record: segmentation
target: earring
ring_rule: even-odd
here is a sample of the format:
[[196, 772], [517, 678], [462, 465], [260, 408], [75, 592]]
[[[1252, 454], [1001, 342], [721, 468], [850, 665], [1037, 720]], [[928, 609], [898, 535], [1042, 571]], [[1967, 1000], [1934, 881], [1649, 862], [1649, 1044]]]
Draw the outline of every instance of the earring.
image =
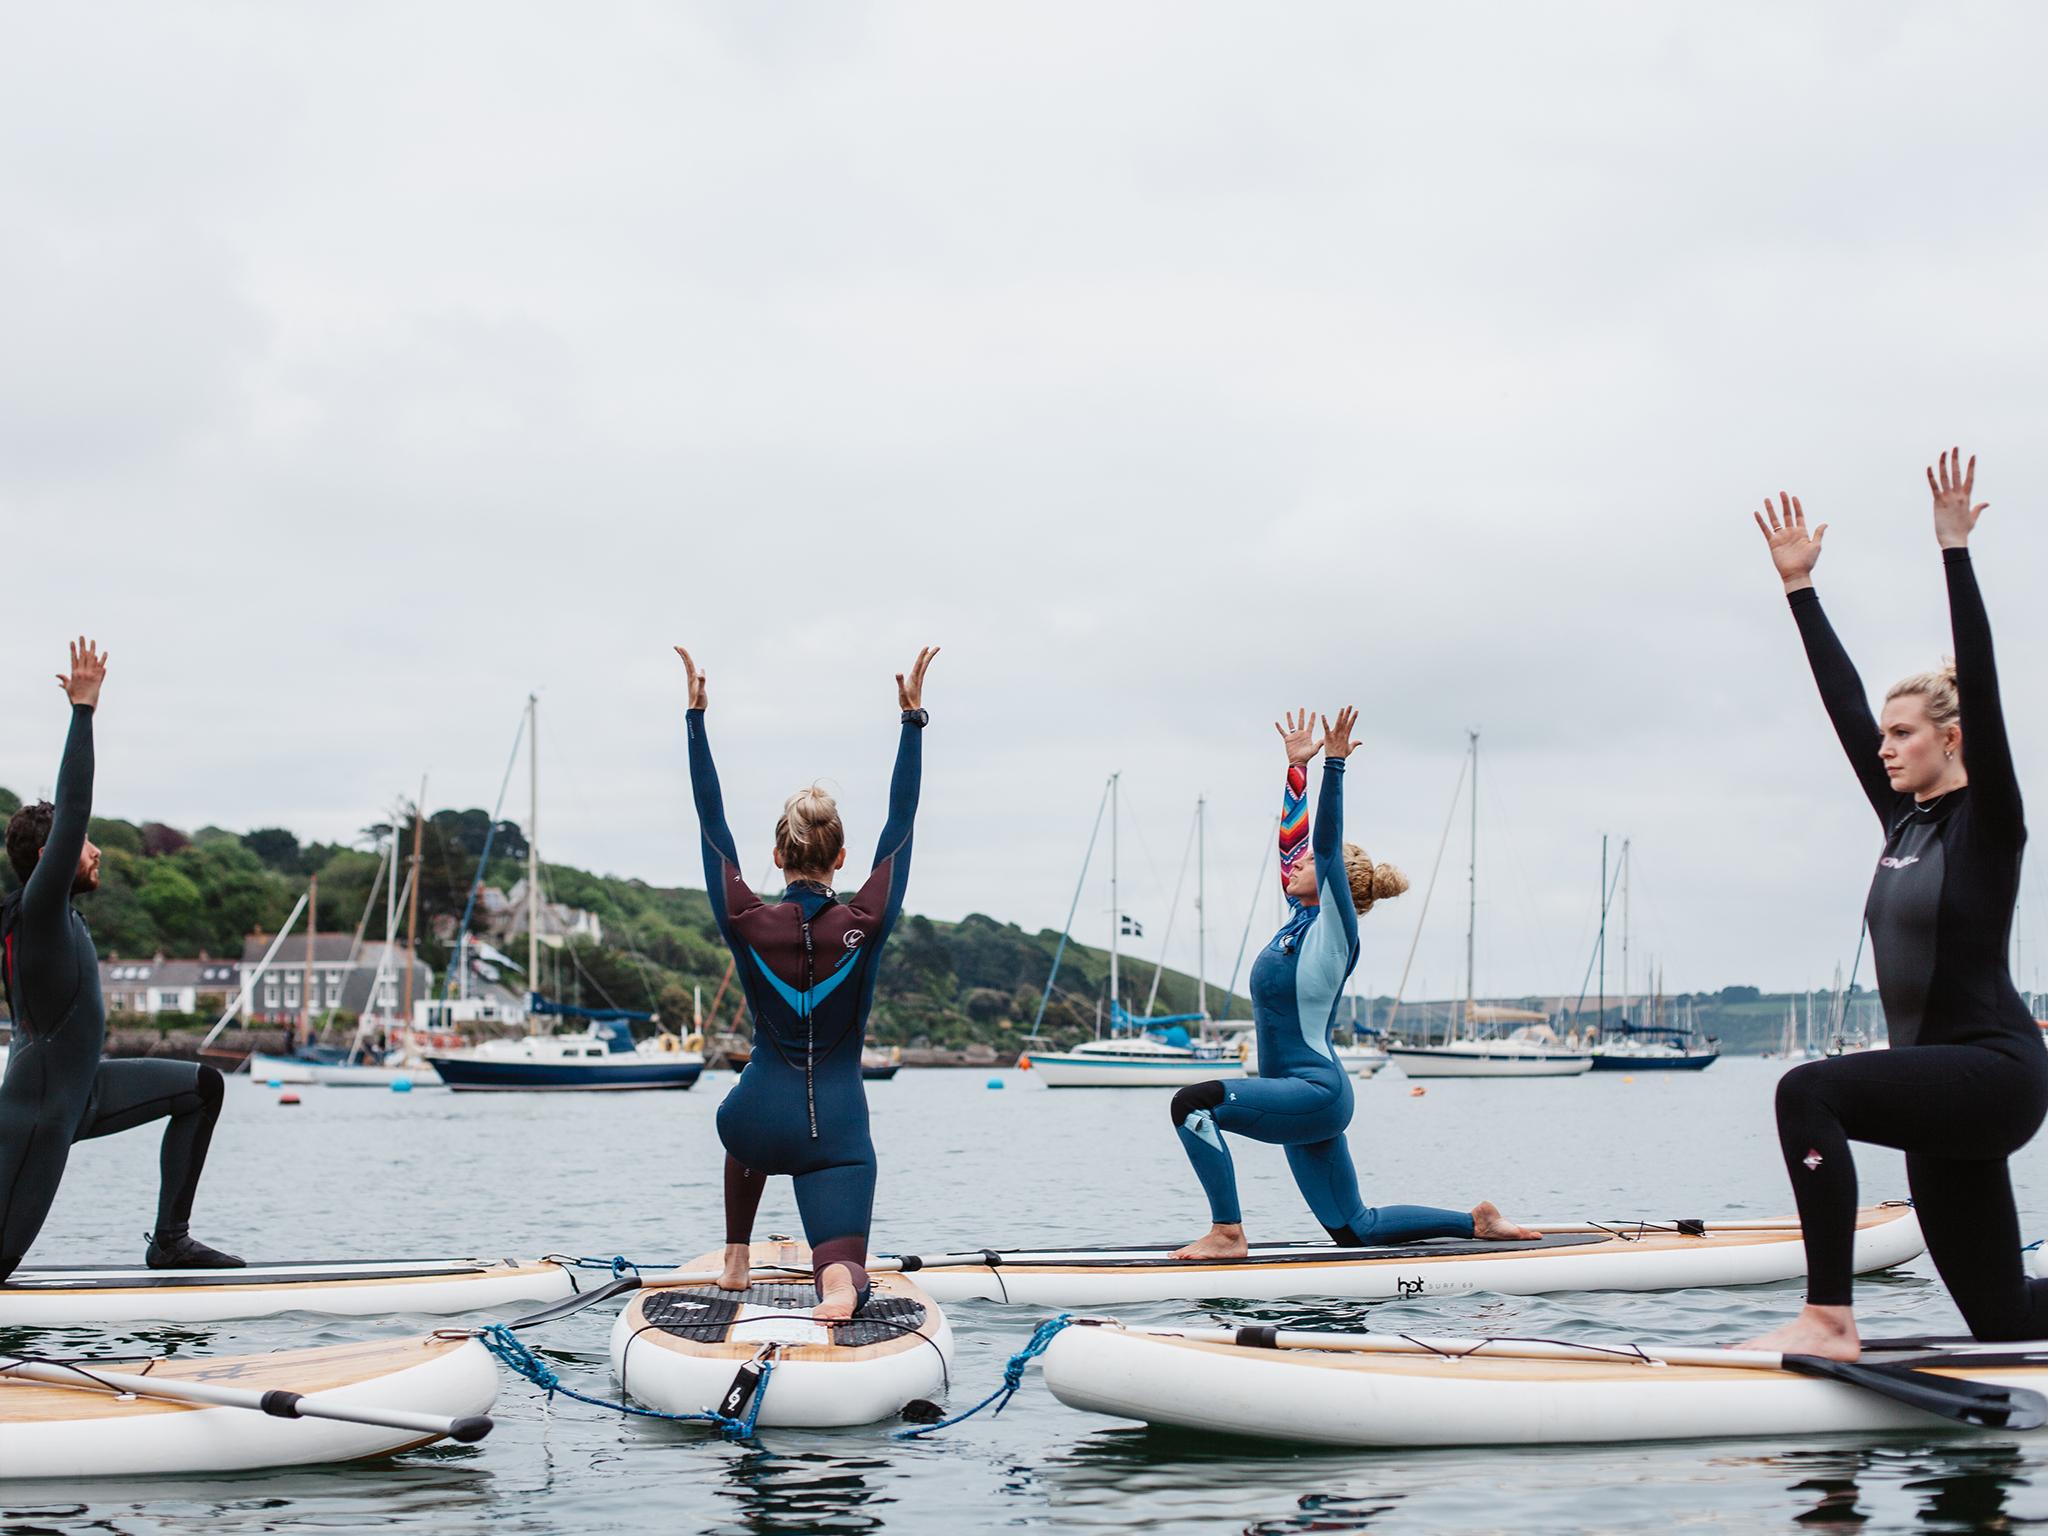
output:
[[1952, 749], [1945, 751], [1944, 756], [1945, 760], [1952, 760], [1954, 756], [1954, 752]]

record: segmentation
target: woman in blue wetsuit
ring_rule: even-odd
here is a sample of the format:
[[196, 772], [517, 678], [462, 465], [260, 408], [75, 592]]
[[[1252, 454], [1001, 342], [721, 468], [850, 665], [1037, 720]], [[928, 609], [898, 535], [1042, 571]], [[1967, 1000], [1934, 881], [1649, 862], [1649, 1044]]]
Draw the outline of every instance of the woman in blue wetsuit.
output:
[[790, 1174], [812, 1259], [820, 1319], [851, 1317], [868, 1291], [865, 1262], [877, 1169], [859, 1063], [882, 948], [902, 908], [921, 778], [922, 682], [937, 647], [923, 649], [909, 675], [897, 674], [902, 726], [885, 822], [870, 875], [849, 901], [839, 902], [832, 877], [845, 864], [844, 829], [831, 796], [813, 785], [789, 797], [776, 827], [774, 857], [787, 885], [781, 903], [764, 903], [744, 882], [705, 731], [706, 685], [689, 653], [677, 647], [688, 673], [687, 746], [710, 904], [755, 1022], [754, 1049], [738, 1083], [719, 1106], [716, 1124], [727, 1155], [725, 1173], [726, 1251], [721, 1286], [738, 1291], [749, 1285], [749, 1245], [756, 1211], [768, 1174]]
[[[1467, 1212], [1419, 1206], [1365, 1206], [1344, 1134], [1354, 1106], [1351, 1083], [1330, 1042], [1338, 1001], [1358, 958], [1357, 915], [1407, 889], [1406, 879], [1392, 865], [1374, 864], [1356, 844], [1342, 844], [1342, 782], [1358, 712], [1347, 706], [1316, 742], [1313, 714], [1305, 709], [1279, 726], [1289, 763], [1280, 834], [1282, 880], [1291, 907], [1287, 921], [1254, 963], [1249, 982], [1257, 1033], [1258, 1077], [1234, 1082], [1212, 1081], [1180, 1089], [1171, 1101], [1172, 1120], [1207, 1195], [1213, 1223], [1210, 1232], [1173, 1255], [1188, 1260], [1243, 1257], [1248, 1253], [1225, 1131], [1284, 1146], [1293, 1175], [1316, 1219], [1339, 1246], [1385, 1245], [1437, 1237], [1533, 1240], [1538, 1234], [1505, 1219], [1490, 1201]], [[1320, 749], [1326, 756], [1309, 857], [1305, 859], [1307, 764]]]

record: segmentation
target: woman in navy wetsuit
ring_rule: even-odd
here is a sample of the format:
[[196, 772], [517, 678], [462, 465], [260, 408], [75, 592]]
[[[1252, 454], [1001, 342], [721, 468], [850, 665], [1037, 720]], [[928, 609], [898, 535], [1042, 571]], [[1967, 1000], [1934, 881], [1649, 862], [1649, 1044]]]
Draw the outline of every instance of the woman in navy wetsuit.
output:
[[[1209, 1199], [1212, 1230], [1173, 1255], [1186, 1260], [1244, 1257], [1248, 1252], [1224, 1131], [1283, 1146], [1299, 1189], [1333, 1243], [1348, 1247], [1395, 1244], [1433, 1237], [1533, 1239], [1541, 1235], [1505, 1219], [1490, 1201], [1468, 1212], [1416, 1206], [1365, 1206], [1344, 1133], [1353, 1114], [1353, 1090], [1331, 1042], [1338, 1001], [1358, 958], [1357, 915], [1407, 889], [1407, 880], [1392, 865], [1373, 863], [1357, 845], [1342, 843], [1342, 783], [1357, 713], [1347, 706], [1317, 742], [1312, 712], [1289, 713], [1282, 735], [1289, 764], [1280, 831], [1281, 878], [1291, 906], [1287, 921], [1254, 963], [1249, 984], [1257, 1033], [1258, 1077], [1238, 1082], [1211, 1081], [1180, 1089], [1170, 1104], [1172, 1121]], [[1306, 765], [1320, 749], [1326, 757], [1312, 840], [1307, 840]]]
[[706, 685], [688, 652], [676, 647], [687, 669], [689, 761], [710, 902], [754, 1020], [754, 1051], [738, 1082], [717, 1110], [717, 1129], [725, 1149], [726, 1249], [722, 1287], [747, 1288], [752, 1226], [767, 1174], [790, 1174], [813, 1263], [819, 1319], [850, 1317], [867, 1294], [866, 1258], [876, 1173], [860, 1059], [880, 953], [902, 908], [921, 775], [922, 683], [937, 647], [923, 649], [908, 676], [897, 674], [902, 726], [885, 822], [870, 875], [848, 902], [838, 901], [832, 877], [845, 863], [844, 831], [833, 798], [815, 786], [790, 795], [776, 828], [774, 859], [785, 875], [785, 898], [775, 905], [762, 902], [744, 882], [705, 731]]
[[1775, 1096], [1779, 1138], [1801, 1218], [1809, 1272], [1806, 1305], [1795, 1320], [1752, 1346], [1853, 1361], [1861, 1353], [1850, 1290], [1857, 1187], [1851, 1140], [1901, 1148], [1928, 1251], [1973, 1335], [1992, 1341], [2048, 1336], [2048, 1282], [2027, 1280], [2006, 1159], [2031, 1140], [2048, 1110], [2048, 1050], [2010, 975], [2007, 955], [2026, 833], [2019, 790], [2000, 702], [1989, 625], [1966, 545], [1984, 506], [1972, 502], [1975, 463], [1953, 450], [1928, 477], [1950, 604], [1954, 665], [1895, 683], [1874, 720], [1854, 668], [1822, 610], [1812, 579], [1826, 524], [1808, 532], [1801, 504], [1787, 495], [1758, 517], [1831, 721], [1886, 839], [1864, 910], [1891, 1047], [1801, 1065], [1784, 1074]]

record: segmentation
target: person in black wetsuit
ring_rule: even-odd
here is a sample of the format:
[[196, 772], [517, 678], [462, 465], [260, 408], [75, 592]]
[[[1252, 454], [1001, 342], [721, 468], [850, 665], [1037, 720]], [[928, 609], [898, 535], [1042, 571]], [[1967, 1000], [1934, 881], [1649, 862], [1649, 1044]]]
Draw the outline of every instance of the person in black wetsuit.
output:
[[1886, 838], [1864, 911], [1892, 1048], [1801, 1065], [1784, 1074], [1777, 1091], [1778, 1134], [1801, 1218], [1810, 1275], [1806, 1306], [1793, 1322], [1753, 1342], [1755, 1347], [1855, 1360], [1861, 1350], [1850, 1297], [1857, 1184], [1849, 1144], [1854, 1139], [1901, 1149], [1928, 1250], [1969, 1328], [1981, 1340], [2048, 1337], [2048, 1282], [2027, 1280], [2006, 1159], [2027, 1143], [2048, 1113], [2048, 1051], [2009, 973], [2007, 954], [2026, 832], [1997, 684], [1990, 630], [1966, 545], [1985, 505], [1972, 503], [1975, 464], [1953, 451], [1928, 473], [1948, 589], [1955, 659], [1953, 669], [1908, 678], [1891, 688], [1880, 721], [1873, 719], [1856, 672], [1821, 609], [1811, 578], [1826, 524], [1808, 532], [1801, 504], [1787, 495], [1757, 518], [1786, 591], [1827, 711]]
[[223, 1095], [222, 1075], [210, 1066], [160, 1059], [102, 1061], [106, 1021], [95, 945], [70, 899], [98, 888], [100, 852], [87, 838], [94, 772], [93, 725], [107, 658], [82, 636], [70, 649], [70, 672], [57, 677], [72, 705], [72, 719], [58, 775], [55, 804], [26, 805], [11, 818], [5, 836], [7, 855], [23, 887], [0, 903], [0, 964], [15, 1027], [12, 1051], [0, 1089], [0, 1281], [16, 1270], [38, 1233], [56, 1195], [72, 1144], [168, 1118], [160, 1160], [161, 1183], [156, 1222], [145, 1258], [151, 1268], [239, 1268], [243, 1261], [197, 1242], [188, 1232], [192, 1205]]
[[886, 818], [870, 875], [848, 902], [838, 901], [832, 877], [845, 863], [844, 830], [831, 797], [815, 786], [790, 796], [776, 830], [774, 857], [787, 882], [782, 902], [763, 903], [743, 879], [705, 729], [706, 683], [687, 650], [675, 647], [687, 668], [689, 762], [710, 903], [718, 929], [728, 945], [754, 1022], [755, 1047], [738, 1083], [719, 1106], [715, 1123], [725, 1149], [726, 1252], [721, 1287], [748, 1288], [752, 1226], [767, 1174], [790, 1174], [811, 1253], [820, 1320], [850, 1317], [868, 1294], [867, 1245], [877, 1173], [860, 1061], [881, 951], [902, 909], [921, 779], [922, 683], [937, 647], [923, 649], [909, 675], [896, 675], [902, 726]]

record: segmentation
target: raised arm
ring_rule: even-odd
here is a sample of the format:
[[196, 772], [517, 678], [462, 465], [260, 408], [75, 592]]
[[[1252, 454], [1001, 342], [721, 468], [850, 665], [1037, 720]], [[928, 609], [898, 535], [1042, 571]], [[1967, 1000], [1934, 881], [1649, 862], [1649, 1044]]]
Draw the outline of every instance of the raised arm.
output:
[[1880, 731], [1857, 672], [1822, 609], [1812, 579], [1827, 525], [1821, 523], [1809, 534], [1800, 501], [1781, 492], [1777, 508], [1766, 499], [1764, 512], [1755, 515], [1784, 588], [1826, 710], [1857, 779], [1880, 822], [1886, 824], [1896, 798], [1879, 756]]
[[870, 880], [887, 866], [886, 889], [881, 896], [880, 930], [885, 936], [901, 911], [910, 867], [915, 818], [921, 791], [922, 735], [929, 716], [922, 704], [922, 687], [929, 666], [938, 653], [938, 647], [924, 647], [909, 673], [896, 675], [901, 723], [886, 820], [879, 838]]
[[706, 676], [698, 671], [690, 654], [680, 646], [674, 647], [687, 668], [688, 704], [685, 715], [689, 764], [694, 802], [700, 825], [700, 841], [706, 884], [713, 915], [721, 934], [726, 936], [731, 912], [727, 881], [741, 878], [736, 847], [726, 818], [719, 781], [708, 740], [705, 722], [707, 703]]
[[1341, 709], [1335, 727], [1323, 719], [1324, 770], [1315, 813], [1312, 843], [1318, 886], [1318, 898], [1325, 914], [1316, 926], [1322, 927], [1334, 917], [1350, 954], [1355, 957], [1357, 942], [1357, 917], [1343, 851], [1343, 779], [1346, 761], [1356, 744], [1351, 734], [1358, 716], [1354, 707]]
[[91, 815], [95, 765], [93, 723], [108, 658], [82, 636], [70, 646], [71, 672], [56, 677], [72, 704], [72, 716], [57, 778], [51, 826], [38, 862], [24, 888], [21, 921], [39, 929], [61, 922], [67, 909], [87, 835]]
[[1313, 712], [1305, 709], [1287, 712], [1285, 725], [1275, 721], [1275, 729], [1282, 739], [1288, 763], [1278, 830], [1280, 879], [1284, 892], [1296, 867], [1307, 848], [1309, 827], [1306, 766], [1320, 748], [1313, 727]]
[[1975, 459], [1962, 466], [1958, 449], [1940, 461], [1940, 474], [1930, 467], [1927, 478], [1934, 494], [1936, 534], [1942, 549], [1949, 596], [1956, 677], [1964, 731], [1964, 763], [1968, 771], [1973, 828], [2007, 840], [2023, 832], [2023, 807], [1999, 692], [1990, 627], [1967, 548], [1968, 537], [1988, 504], [1973, 504]]

